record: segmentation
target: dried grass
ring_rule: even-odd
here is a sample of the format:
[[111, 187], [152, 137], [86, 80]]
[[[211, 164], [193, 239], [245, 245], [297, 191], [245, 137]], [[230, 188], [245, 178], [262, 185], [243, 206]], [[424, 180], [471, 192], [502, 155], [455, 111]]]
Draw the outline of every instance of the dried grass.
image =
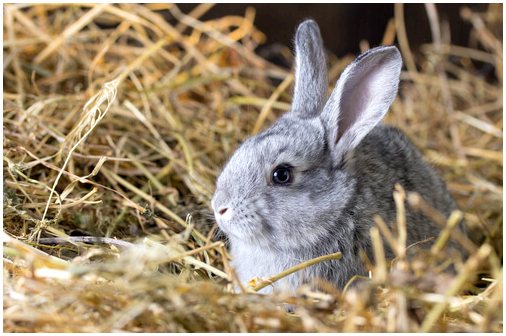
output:
[[[297, 296], [255, 294], [242, 286], [243, 293], [232, 294], [232, 284], [238, 282], [223, 243], [212, 239], [215, 230], [209, 209], [214, 182], [222, 164], [242, 140], [266, 126], [289, 107], [292, 75], [255, 55], [254, 48], [265, 40], [254, 24], [255, 10], [249, 9], [244, 16], [228, 16], [205, 22], [198, 19], [213, 5], [203, 4], [186, 16], [171, 4], [77, 4], [4, 4], [4, 208], [4, 330], [9, 332], [212, 331], [320, 331], [465, 331], [469, 332], [502, 331], [502, 4], [492, 4], [485, 13], [475, 13], [463, 7], [461, 15], [473, 25], [468, 48], [450, 45], [434, 5], [426, 5], [434, 42], [412, 51], [403, 25], [402, 4], [395, 5], [395, 17], [386, 28], [384, 43], [392, 43], [396, 36], [408, 69], [402, 73], [401, 91], [387, 119], [405, 131], [443, 175], [473, 229], [474, 243], [451, 228], [462, 214], [456, 212], [447, 221], [414, 195], [406, 195], [400, 188], [394, 193], [399, 212], [399, 233], [390, 232], [379, 216], [372, 232], [376, 261], [371, 266], [371, 279], [341, 293], [323, 283], [320, 291], [302, 288]], [[409, 257], [405, 252], [402, 210], [406, 200], [446, 227], [431, 249]], [[449, 255], [443, 247], [451, 234], [472, 254], [466, 262], [458, 255]], [[332, 83], [352, 57], [330, 59]], [[383, 243], [390, 244], [398, 257], [391, 264], [384, 259]], [[69, 240], [68, 235], [104, 237], [90, 245], [86, 239]], [[159, 12], [166, 8], [176, 23], [167, 23]], [[442, 272], [452, 264], [457, 273]], [[286, 303], [295, 310], [287, 314]], [[252, 287], [266, 284], [252, 281]]]

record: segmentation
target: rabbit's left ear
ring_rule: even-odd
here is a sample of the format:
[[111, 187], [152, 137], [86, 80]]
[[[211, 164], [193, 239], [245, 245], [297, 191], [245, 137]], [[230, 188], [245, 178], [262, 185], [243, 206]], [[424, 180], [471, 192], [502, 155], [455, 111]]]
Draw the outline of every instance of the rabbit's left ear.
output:
[[374, 48], [361, 55], [345, 69], [321, 114], [321, 118], [327, 131], [329, 147], [332, 153], [333, 161], [338, 164], [346, 153], [355, 148], [361, 141], [383, 118], [396, 96], [398, 88], [400, 73], [402, 66], [402, 57], [395, 46]]
[[327, 71], [325, 54], [319, 28], [315, 21], [311, 20], [307, 20], [299, 25], [295, 37], [295, 85], [291, 113], [304, 118], [317, 117], [324, 106], [327, 95]]

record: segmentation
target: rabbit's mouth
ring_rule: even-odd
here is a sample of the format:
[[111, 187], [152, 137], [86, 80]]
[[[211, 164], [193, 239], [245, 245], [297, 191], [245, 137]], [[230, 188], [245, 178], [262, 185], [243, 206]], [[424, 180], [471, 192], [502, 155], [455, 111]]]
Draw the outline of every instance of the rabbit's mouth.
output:
[[270, 226], [260, 220], [256, 216], [252, 215], [237, 214], [229, 216], [229, 218], [224, 218], [218, 214], [216, 217], [216, 221], [219, 227], [228, 237], [232, 241], [236, 240], [242, 244], [261, 246], [269, 246], [272, 242], [268, 239], [271, 235], [269, 230]]

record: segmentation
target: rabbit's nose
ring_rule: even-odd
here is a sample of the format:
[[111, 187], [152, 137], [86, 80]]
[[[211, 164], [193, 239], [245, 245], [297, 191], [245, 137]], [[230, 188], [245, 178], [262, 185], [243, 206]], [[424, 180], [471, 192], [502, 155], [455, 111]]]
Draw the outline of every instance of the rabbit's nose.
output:
[[223, 207], [219, 207], [216, 212], [216, 216], [218, 219], [226, 221], [231, 219], [233, 214], [232, 214], [233, 212], [231, 208], [227, 206], [221, 206]]

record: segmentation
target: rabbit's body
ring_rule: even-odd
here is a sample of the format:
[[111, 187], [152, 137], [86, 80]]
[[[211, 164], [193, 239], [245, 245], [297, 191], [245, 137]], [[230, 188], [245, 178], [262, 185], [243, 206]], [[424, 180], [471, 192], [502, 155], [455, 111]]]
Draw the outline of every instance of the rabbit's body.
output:
[[[233, 264], [241, 281], [246, 282], [255, 277], [268, 277], [306, 260], [339, 251], [343, 254], [342, 259], [320, 263], [293, 274], [277, 283], [278, 288], [294, 289], [301, 284], [319, 278], [329, 281], [342, 288], [353, 275], [364, 275], [366, 271], [359, 254], [362, 249], [372, 259], [369, 232], [374, 222], [372, 217], [377, 213], [388, 223], [395, 223], [395, 204], [392, 196], [395, 184], [399, 183], [408, 191], [417, 192], [447, 216], [456, 206], [443, 182], [406, 137], [395, 128], [378, 124], [385, 114], [396, 95], [402, 61], [395, 47], [382, 47], [373, 49], [357, 58], [343, 73], [330, 98], [326, 100], [326, 70], [322, 44], [317, 25], [311, 21], [306, 21], [299, 27], [296, 37], [296, 80], [292, 110], [283, 116], [267, 130], [245, 141], [232, 156], [217, 181], [217, 189], [212, 202], [218, 224], [230, 239]], [[407, 211], [407, 245], [437, 236], [439, 230], [420, 214]]]

